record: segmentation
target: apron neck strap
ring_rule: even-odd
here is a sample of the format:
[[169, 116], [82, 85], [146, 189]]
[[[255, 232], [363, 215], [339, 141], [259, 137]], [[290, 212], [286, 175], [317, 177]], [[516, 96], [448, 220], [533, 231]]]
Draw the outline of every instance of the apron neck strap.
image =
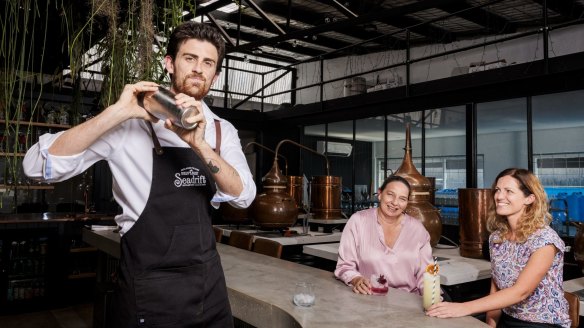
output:
[[[148, 121], [147, 123], [151, 136], [154, 145], [155, 151], [157, 155], [162, 155], [164, 152], [162, 148], [155, 132], [153, 128], [152, 123]], [[219, 156], [220, 154], [221, 140], [221, 130], [220, 121], [218, 120], [214, 120], [215, 127], [216, 133], [216, 146], [214, 150]]]

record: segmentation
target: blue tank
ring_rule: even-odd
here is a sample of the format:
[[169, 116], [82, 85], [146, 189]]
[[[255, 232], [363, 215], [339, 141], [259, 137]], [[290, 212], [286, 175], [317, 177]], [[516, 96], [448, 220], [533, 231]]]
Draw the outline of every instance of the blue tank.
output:
[[579, 203], [583, 201], [584, 201], [584, 200], [583, 196], [581, 192], [575, 192], [570, 195], [566, 197], [567, 202], [568, 206], [568, 212], [570, 219], [570, 220], [577, 221], [584, 221], [584, 217], [582, 216], [582, 212], [580, 211], [580, 207]]

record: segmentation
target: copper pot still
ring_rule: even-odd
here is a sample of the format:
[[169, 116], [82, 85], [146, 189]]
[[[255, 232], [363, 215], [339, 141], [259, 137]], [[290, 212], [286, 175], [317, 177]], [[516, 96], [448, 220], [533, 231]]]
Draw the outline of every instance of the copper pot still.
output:
[[577, 227], [577, 230], [572, 248], [574, 253], [574, 257], [582, 273], [584, 273], [584, 223], [580, 222], [571, 221], [570, 223]]
[[276, 158], [274, 164], [270, 171], [263, 177], [263, 193], [257, 195], [251, 207], [252, 217], [253, 223], [261, 228], [272, 229], [286, 228], [294, 225], [297, 221], [298, 211], [295, 200], [286, 192], [287, 178], [281, 174]]
[[488, 251], [488, 243], [489, 233], [487, 229], [488, 208], [491, 200], [491, 189], [467, 188], [458, 189], [459, 218], [460, 248], [460, 255], [464, 257], [480, 259], [485, 258], [484, 254]]
[[409, 215], [420, 220], [430, 235], [430, 243], [432, 247], [436, 246], [440, 239], [442, 231], [442, 225], [439, 210], [430, 203], [431, 190], [432, 186], [430, 180], [420, 174], [418, 170], [414, 166], [411, 153], [411, 141], [410, 126], [408, 122], [406, 125], [406, 135], [405, 152], [403, 160], [399, 168], [395, 171], [395, 175], [405, 178], [409, 183], [412, 189], [408, 205], [405, 212]]
[[342, 218], [341, 205], [341, 194], [342, 178], [338, 176], [313, 176], [310, 185], [311, 209], [314, 219], [318, 219], [329, 220]]
[[301, 210], [303, 209], [303, 194], [304, 196], [303, 187], [303, 176], [287, 176], [287, 181], [286, 192], [293, 198], [298, 209]]

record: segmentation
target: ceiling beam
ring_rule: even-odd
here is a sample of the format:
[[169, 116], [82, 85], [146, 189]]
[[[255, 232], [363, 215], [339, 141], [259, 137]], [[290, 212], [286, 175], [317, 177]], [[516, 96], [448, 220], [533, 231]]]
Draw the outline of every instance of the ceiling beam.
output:
[[[294, 45], [288, 42], [283, 42], [278, 44], [276, 48], [312, 57], [321, 55], [325, 52], [306, 47], [300, 44]], [[262, 37], [255, 34], [240, 31], [239, 34], [240, 40], [244, 40], [251, 43], [261, 40]], [[237, 40], [238, 35], [237, 31], [233, 30], [227, 30], [228, 35], [233, 38]], [[245, 53], [251, 53], [255, 50], [259, 49], [261, 45], [257, 47], [252, 49], [246, 49], [246, 51], [239, 51]], [[236, 49], [239, 47], [234, 47], [228, 50]], [[234, 52], [232, 51], [226, 51], [229, 52]]]
[[401, 29], [408, 29], [412, 32], [416, 33], [425, 37], [435, 42], [448, 43], [456, 40], [455, 33], [436, 27], [406, 16], [389, 19], [379, 20], [386, 24], [394, 26]]
[[[578, 3], [574, 0], [556, 0], [552, 1], [546, 1], [547, 8], [567, 18], [572, 19], [581, 19], [584, 15], [584, 6]], [[544, 3], [544, 0], [532, 0], [537, 3], [543, 7]]]
[[441, 5], [436, 7], [442, 10], [474, 23], [483, 27], [485, 33], [503, 33], [501, 34], [513, 33], [517, 31], [517, 26], [513, 23], [500, 16], [490, 12], [482, 6], [472, 9], [474, 7], [462, 2], [456, 2], [446, 5]]
[[[207, 6], [201, 6], [200, 2], [196, 4], [195, 10], [194, 12], [190, 11], [187, 15], [183, 16], [183, 20], [185, 21], [190, 20], [196, 17], [197, 16], [202, 16], [207, 14], [213, 12], [218, 9], [228, 5], [232, 3], [232, 0], [219, 0]], [[185, 7], [184, 10], [189, 10], [190, 8]], [[163, 5], [160, 7], [163, 8]]]
[[241, 51], [255, 48], [260, 45], [274, 45], [280, 42], [292, 39], [301, 39], [302, 36], [307, 34], [310, 35], [330, 31], [335, 31], [347, 27], [351, 27], [355, 25], [368, 23], [373, 20], [378, 20], [384, 18], [395, 18], [407, 14], [435, 7], [439, 5], [444, 5], [460, 0], [424, 0], [415, 3], [377, 12], [367, 15], [363, 15], [353, 19], [342, 20], [310, 28], [280, 36], [265, 39], [259, 42], [254, 43], [250, 43], [236, 47], [235, 51]]
[[[329, 23], [325, 23], [325, 16], [311, 11], [301, 9], [296, 7], [292, 9], [292, 12], [289, 18], [310, 26], [318, 26], [324, 24], [331, 24]], [[349, 24], [340, 26], [332, 31], [336, 32], [358, 39], [370, 39], [377, 36], [381, 36], [383, 34], [376, 32], [370, 32], [366, 31], [360, 26], [356, 26]], [[283, 17], [288, 14], [288, 7], [274, 2], [266, 2], [264, 7], [274, 13]]]
[[[351, 43], [346, 42], [321, 35], [317, 36], [317, 40], [313, 40], [311, 35], [305, 35], [297, 40], [302, 41], [309, 49], [311, 44], [313, 44], [329, 48], [334, 49], [340, 48], [351, 45]], [[245, 15], [242, 17], [242, 21], [245, 22], [245, 27], [253, 27], [256, 29], [262, 30], [265, 26], [265, 22], [261, 19]], [[228, 22], [235, 25], [238, 19], [237, 14], [226, 14], [218, 11], [214, 17], [219, 20], [224, 22]], [[301, 31], [300, 29], [294, 28], [289, 28], [288, 31], [293, 32]], [[258, 37], [253, 40], [260, 40]]]
[[263, 20], [268, 23], [266, 25], [270, 26], [273, 30], [274, 30], [280, 35], [284, 35], [287, 33], [281, 28], [252, 0], [245, 0], [245, 1], [259, 16], [263, 18]]
[[[404, 16], [400, 17], [395, 17], [391, 19], [381, 19], [377, 21], [402, 29], [407, 27], [413, 32], [426, 37], [434, 41], [447, 43], [454, 40], [453, 33], [446, 30], [435, 27], [412, 18]], [[347, 18], [355, 18], [359, 16], [340, 4], [335, 0], [327, 0], [326, 2], [343, 13]], [[369, 12], [374, 12], [386, 9], [379, 5], [373, 5], [366, 10]], [[376, 22], [370, 22], [374, 25]], [[371, 36], [367, 37], [371, 39]]]
[[349, 18], [354, 18], [358, 17], [358, 15], [336, 0], [327, 0], [324, 2], [326, 2], [331, 6], [338, 10], [340, 12], [345, 16]]
[[233, 41], [230, 36], [217, 21], [211, 13], [206, 14], [206, 15], [213, 25], [218, 29], [220, 33], [228, 44], [227, 46], [235, 47], [237, 45]]

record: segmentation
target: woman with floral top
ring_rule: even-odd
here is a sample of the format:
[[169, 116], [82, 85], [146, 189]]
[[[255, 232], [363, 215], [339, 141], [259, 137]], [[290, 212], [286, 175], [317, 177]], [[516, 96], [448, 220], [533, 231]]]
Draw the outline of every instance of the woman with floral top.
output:
[[570, 327], [568, 305], [562, 288], [563, 276], [563, 256], [565, 245], [554, 230], [549, 227], [551, 219], [544, 190], [536, 176], [524, 169], [511, 168], [503, 171], [496, 178], [492, 188], [493, 202], [490, 207], [487, 225], [492, 234], [489, 239], [492, 273], [491, 290], [489, 295], [479, 299], [464, 303], [455, 303], [441, 302], [429, 308], [426, 315], [442, 318], [457, 317], [478, 313], [486, 312], [486, 322], [493, 327]]

